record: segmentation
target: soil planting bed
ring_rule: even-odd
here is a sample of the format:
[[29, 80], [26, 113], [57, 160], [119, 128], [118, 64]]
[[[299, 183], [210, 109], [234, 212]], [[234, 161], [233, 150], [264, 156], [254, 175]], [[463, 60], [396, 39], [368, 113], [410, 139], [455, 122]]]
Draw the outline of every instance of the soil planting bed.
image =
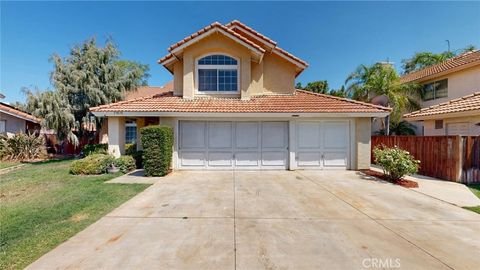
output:
[[368, 169], [366, 170], [360, 170], [367, 175], [375, 177], [394, 184], [399, 185], [406, 188], [418, 188], [418, 183], [414, 181], [403, 179], [398, 180], [396, 181], [392, 181], [385, 175], [383, 173]]

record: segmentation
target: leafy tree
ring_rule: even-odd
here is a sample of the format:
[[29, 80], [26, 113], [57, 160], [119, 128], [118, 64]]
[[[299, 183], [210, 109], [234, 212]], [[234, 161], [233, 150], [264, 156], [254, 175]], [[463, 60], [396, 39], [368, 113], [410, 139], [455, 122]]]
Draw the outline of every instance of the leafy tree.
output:
[[[411, 58], [402, 60], [404, 72], [406, 74], [416, 71], [420, 70], [429, 66], [437, 64], [442, 62], [459, 54], [450, 51], [446, 51], [441, 53], [423, 52], [418, 52], [414, 54]], [[476, 49], [474, 45], [469, 45], [462, 49], [457, 50], [460, 54], [472, 51]]]
[[340, 89], [330, 89], [329, 93], [327, 94], [339, 97], [343, 97], [343, 98], [347, 97], [347, 93], [345, 89], [345, 86], [342, 85]]
[[92, 135], [92, 126], [97, 125], [98, 130], [101, 125], [89, 111], [90, 107], [116, 102], [124, 99], [126, 92], [134, 90], [137, 86], [145, 84], [148, 77], [148, 66], [139, 63], [119, 59], [120, 54], [116, 46], [111, 40], [107, 40], [104, 47], [97, 46], [95, 38], [91, 38], [83, 43], [75, 46], [71, 50], [69, 56], [63, 58], [56, 54], [51, 57], [55, 67], [51, 75], [51, 81], [55, 91], [37, 92], [27, 91], [27, 110], [43, 119], [42, 126], [56, 130], [60, 139], [66, 139], [75, 144], [79, 142], [77, 136]]
[[404, 84], [400, 83], [400, 78], [395, 69], [391, 65], [387, 65], [380, 63], [378, 63], [371, 66], [361, 65], [352, 73], [347, 77], [346, 81], [347, 87], [346, 91], [349, 97], [359, 101], [370, 102], [373, 97], [381, 95], [384, 95], [388, 97], [389, 104], [393, 109], [391, 117], [392, 121], [399, 121], [404, 112], [420, 109], [417, 101], [420, 94], [420, 87], [414, 83], [410, 83]]
[[327, 94], [328, 92], [328, 82], [325, 80], [322, 80], [318, 81], [310, 82], [304, 87], [302, 87], [301, 83], [297, 83], [296, 87], [299, 89], [304, 89], [302, 90], [310, 91], [316, 93]]

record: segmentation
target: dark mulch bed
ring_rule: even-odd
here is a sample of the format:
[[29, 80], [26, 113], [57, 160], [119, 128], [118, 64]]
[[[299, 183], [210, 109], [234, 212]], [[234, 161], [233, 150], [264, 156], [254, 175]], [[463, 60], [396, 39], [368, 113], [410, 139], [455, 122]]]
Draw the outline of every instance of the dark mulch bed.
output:
[[383, 173], [368, 169], [366, 170], [361, 170], [361, 172], [366, 174], [367, 175], [375, 177], [389, 182], [394, 184], [399, 185], [406, 188], [418, 188], [418, 183], [414, 181], [403, 179], [401, 179], [396, 181], [392, 181], [385, 175]]

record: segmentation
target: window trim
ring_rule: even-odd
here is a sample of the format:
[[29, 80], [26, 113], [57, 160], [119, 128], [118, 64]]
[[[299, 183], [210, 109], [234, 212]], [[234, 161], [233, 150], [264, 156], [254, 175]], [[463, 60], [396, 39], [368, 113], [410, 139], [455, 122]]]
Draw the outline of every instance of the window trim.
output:
[[[201, 55], [195, 58], [195, 62], [194, 89], [196, 95], [213, 95], [217, 94], [224, 95], [237, 95], [241, 92], [240, 88], [241, 82], [240, 69], [241, 71], [241, 62], [239, 58], [224, 52], [213, 52]], [[201, 65], [202, 69], [221, 69], [230, 70], [234, 67], [236, 67], [237, 73], [237, 91], [200, 91], [199, 88], [199, 63], [198, 65], [199, 60], [210, 55], [224, 55], [232, 58], [237, 61], [237, 65]], [[218, 76], [217, 78], [217, 88], [218, 86]]]

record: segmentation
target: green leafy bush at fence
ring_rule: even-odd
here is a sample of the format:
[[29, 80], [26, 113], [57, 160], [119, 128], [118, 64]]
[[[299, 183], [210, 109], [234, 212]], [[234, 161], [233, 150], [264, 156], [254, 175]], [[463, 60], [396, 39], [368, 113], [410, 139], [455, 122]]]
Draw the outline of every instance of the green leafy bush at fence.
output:
[[143, 156], [143, 151], [141, 150], [137, 150], [137, 145], [135, 144], [126, 144], [125, 150], [125, 154], [131, 156], [135, 159], [136, 168], [139, 169], [143, 168], [142, 159], [143, 161], [142, 154]]
[[378, 146], [374, 148], [374, 153], [375, 163], [382, 166], [384, 174], [388, 176], [391, 181], [396, 181], [402, 179], [406, 175], [413, 174], [417, 172], [419, 167], [420, 161], [414, 159], [412, 155], [407, 151], [401, 149], [397, 147], [390, 148], [383, 146]]
[[108, 168], [114, 163], [115, 158], [111, 155], [99, 154], [92, 154], [82, 159], [76, 160], [71, 163], [70, 167], [70, 171], [72, 174], [93, 175], [106, 173]]
[[88, 144], [83, 147], [82, 151], [85, 156], [88, 156], [94, 154], [104, 154], [104, 155], [108, 154], [108, 144]]
[[3, 160], [22, 161], [40, 159], [46, 157], [47, 153], [45, 145], [45, 140], [43, 136], [38, 136], [34, 134], [29, 134], [19, 133], [9, 138], [4, 135], [0, 135], [0, 159]]
[[136, 167], [135, 159], [131, 156], [127, 155], [115, 159], [113, 163], [115, 167], [119, 168], [122, 173], [126, 173], [131, 171], [135, 169]]
[[165, 126], [149, 126], [141, 129], [141, 140], [143, 151], [143, 167], [144, 167], [146, 176], [165, 176], [169, 171], [172, 158], [173, 136], [173, 131], [171, 127]]

